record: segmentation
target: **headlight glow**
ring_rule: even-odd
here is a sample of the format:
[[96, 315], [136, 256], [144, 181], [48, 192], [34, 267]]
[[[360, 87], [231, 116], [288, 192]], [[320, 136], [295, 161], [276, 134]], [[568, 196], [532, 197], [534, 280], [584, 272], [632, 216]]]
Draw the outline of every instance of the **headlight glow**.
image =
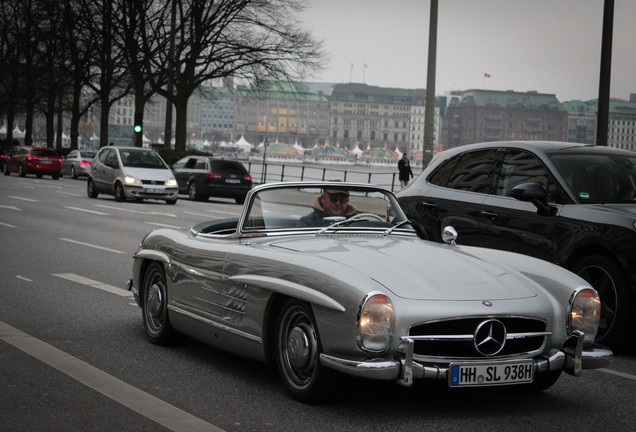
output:
[[125, 176], [124, 180], [126, 184], [141, 184], [141, 182], [136, 178], [132, 176], [127, 176], [129, 175]]
[[173, 178], [172, 178], [168, 180], [166, 184], [168, 186], [176, 186], [177, 184], [176, 180]]
[[386, 295], [377, 292], [368, 294], [363, 300], [360, 305], [358, 315], [356, 340], [360, 348], [366, 351], [378, 353], [384, 351], [388, 348], [393, 330], [394, 315], [392, 303]]
[[568, 332], [579, 330], [585, 333], [585, 343], [593, 342], [596, 336], [600, 320], [601, 310], [601, 303], [597, 293], [593, 288], [580, 288], [573, 293], [570, 300], [568, 319]]

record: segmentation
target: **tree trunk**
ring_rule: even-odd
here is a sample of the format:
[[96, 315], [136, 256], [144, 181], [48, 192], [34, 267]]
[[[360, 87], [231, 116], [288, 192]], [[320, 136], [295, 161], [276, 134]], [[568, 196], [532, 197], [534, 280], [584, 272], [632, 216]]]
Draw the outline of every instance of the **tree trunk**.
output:
[[175, 103], [176, 115], [175, 138], [175, 151], [186, 151], [187, 131], [187, 116], [188, 98], [181, 98]]
[[106, 103], [103, 100], [101, 104], [100, 117], [100, 137], [99, 146], [100, 148], [104, 147], [108, 145], [109, 135], [108, 130], [109, 124], [109, 120], [110, 104]]

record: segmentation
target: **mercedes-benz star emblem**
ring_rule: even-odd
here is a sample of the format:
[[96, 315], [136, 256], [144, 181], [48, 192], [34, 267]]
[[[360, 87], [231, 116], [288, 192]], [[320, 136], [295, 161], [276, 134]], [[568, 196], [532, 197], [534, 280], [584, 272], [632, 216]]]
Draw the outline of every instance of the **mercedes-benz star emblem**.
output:
[[156, 181], [152, 180], [154, 181], [151, 181], [152, 186], [153, 185], [156, 185]]
[[506, 329], [503, 323], [495, 319], [490, 319], [479, 324], [474, 334], [474, 344], [477, 351], [486, 356], [490, 356], [495, 355], [501, 351], [506, 343], [507, 333]]

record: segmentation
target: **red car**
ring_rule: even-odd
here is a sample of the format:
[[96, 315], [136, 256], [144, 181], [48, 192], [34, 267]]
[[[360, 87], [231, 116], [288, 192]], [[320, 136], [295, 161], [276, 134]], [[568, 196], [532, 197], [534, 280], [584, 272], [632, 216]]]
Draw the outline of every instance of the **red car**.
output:
[[17, 172], [19, 176], [23, 177], [27, 174], [35, 174], [39, 179], [44, 175], [51, 175], [54, 180], [59, 179], [61, 170], [61, 159], [55, 151], [51, 148], [35, 148], [24, 146], [22, 147], [15, 147], [11, 150], [5, 162], [3, 173], [8, 176], [13, 172]]

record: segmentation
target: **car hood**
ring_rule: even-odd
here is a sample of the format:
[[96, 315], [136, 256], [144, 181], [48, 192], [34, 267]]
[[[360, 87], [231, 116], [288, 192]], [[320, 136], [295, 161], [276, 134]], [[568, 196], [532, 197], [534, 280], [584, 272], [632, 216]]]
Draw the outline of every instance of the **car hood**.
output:
[[139, 168], [125, 167], [124, 171], [126, 175], [130, 175], [135, 177], [141, 180], [151, 180], [166, 181], [174, 177], [172, 171], [168, 169], [157, 169]]
[[488, 300], [506, 300], [536, 297], [538, 288], [535, 283], [520, 272], [503, 266], [479, 255], [481, 251], [489, 250], [437, 244], [420, 240], [406, 240], [392, 236], [373, 238], [332, 238], [274, 241], [270, 246], [289, 250], [323, 259], [316, 263], [323, 271], [333, 270], [332, 276], [337, 277], [338, 271], [348, 271], [341, 266], [358, 271], [361, 274], [378, 282], [399, 297], [421, 300], [453, 300], [457, 301]]
[[615, 214], [629, 217], [636, 218], [636, 204], [628, 203], [620, 204], [614, 203], [609, 204], [582, 204], [586, 207], [601, 212], [610, 212]]

